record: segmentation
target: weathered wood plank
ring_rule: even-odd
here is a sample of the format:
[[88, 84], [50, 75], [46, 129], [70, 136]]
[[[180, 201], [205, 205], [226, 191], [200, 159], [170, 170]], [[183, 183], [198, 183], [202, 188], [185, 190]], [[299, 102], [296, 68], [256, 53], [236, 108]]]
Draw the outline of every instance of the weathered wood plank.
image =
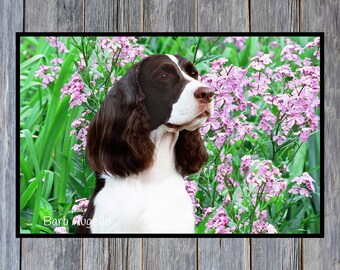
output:
[[251, 19], [251, 24], [250, 31], [274, 31], [278, 32], [289, 31], [299, 31], [299, 0], [288, 0], [284, 1], [280, 0], [250, 0], [251, 5], [250, 9], [251, 13], [250, 17]]
[[144, 31], [167, 31], [171, 32], [176, 31], [181, 31], [185, 32], [197, 30], [196, 19], [197, 14], [196, 5], [196, 0], [189, 0], [185, 1], [177, 0], [166, 1], [150, 0], [144, 0]]
[[253, 239], [251, 248], [252, 256], [252, 265], [251, 269], [255, 270], [272, 269], [302, 269], [301, 246], [301, 239]]
[[62, 0], [58, 1], [50, 0], [25, 0], [25, 31], [36, 31], [40, 32], [55, 31], [63, 31], [78, 32], [83, 31], [83, 1], [77, 0]]
[[250, 240], [236, 239], [199, 239], [198, 250], [198, 269], [209, 269], [214, 270], [231, 269], [235, 269], [246, 270], [250, 269]]
[[23, 30], [23, 3], [19, 0], [13, 1], [0, 1], [0, 90], [0, 154], [0, 199], [1, 203], [0, 216], [1, 223], [0, 240], [1, 245], [0, 252], [0, 269], [19, 269], [20, 255], [20, 240], [15, 238], [15, 219], [13, 213], [15, 213], [15, 185], [16, 181], [15, 164], [16, 153], [15, 148], [16, 144], [15, 129], [15, 93], [16, 89], [15, 84], [15, 32]]
[[197, 18], [198, 24], [198, 31], [208, 31], [231, 32], [239, 32], [249, 31], [249, 17], [248, 0], [235, 1], [231, 0], [217, 0], [213, 1], [209, 0], [198, 0], [198, 14]]
[[339, 15], [340, 11], [340, 2], [335, 0], [329, 0], [325, 1], [318, 1], [314, 3], [307, 1], [301, 1], [301, 7], [302, 11], [301, 18], [301, 31], [325, 31], [325, 69], [325, 86], [324, 90], [325, 106], [325, 131], [324, 135], [325, 155], [324, 157], [325, 169], [324, 185], [325, 189], [324, 203], [325, 215], [325, 239], [307, 239], [303, 240], [303, 253], [304, 269], [316, 270], [317, 269], [340, 269], [340, 234], [339, 230], [340, 218], [339, 214], [340, 208], [340, 171], [339, 162], [340, 156], [339, 152], [340, 146], [340, 142], [339, 138], [340, 130], [339, 122], [340, 116], [340, 81], [339, 76], [340, 54], [340, 44], [339, 31], [340, 19]]
[[119, 0], [115, 1], [109, 0], [103, 0], [101, 1], [85, 1], [86, 5], [85, 10], [85, 31], [108, 32], [106, 31], [123, 32], [139, 32], [143, 30], [143, 0]]
[[117, 24], [117, 11], [115, 1], [107, 0], [100, 1], [85, 1], [85, 31], [90, 32], [96, 31], [100, 32], [101, 31], [105, 32], [110, 31], [114, 31], [114, 32], [118, 31]]
[[81, 269], [82, 265], [82, 258], [81, 239], [64, 239], [26, 239], [22, 243], [22, 269], [35, 269], [33, 270], [42, 269], [73, 269], [77, 270]]
[[124, 270], [129, 269], [141, 269], [142, 257], [142, 239], [131, 239], [123, 238], [121, 239], [117, 238], [115, 239], [84, 239], [83, 241], [84, 269], [120, 269]]
[[196, 261], [197, 257], [196, 250], [196, 245], [197, 243], [195, 239], [167, 238], [147, 238], [143, 240], [143, 269], [145, 270], [160, 269], [164, 270], [171, 269], [181, 269], [190, 270], [197, 269]]
[[143, 1], [141, 0], [118, 0], [118, 22], [117, 20], [118, 27], [118, 31], [127, 32], [125, 31], [135, 32], [139, 32], [143, 31]]

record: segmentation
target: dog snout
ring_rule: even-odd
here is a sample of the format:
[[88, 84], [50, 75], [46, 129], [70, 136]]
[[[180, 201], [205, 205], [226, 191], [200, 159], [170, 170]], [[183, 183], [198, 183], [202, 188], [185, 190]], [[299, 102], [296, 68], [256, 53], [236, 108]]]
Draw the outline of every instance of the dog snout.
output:
[[214, 94], [212, 90], [210, 88], [206, 87], [199, 87], [194, 93], [195, 98], [202, 102], [209, 103], [212, 101]]

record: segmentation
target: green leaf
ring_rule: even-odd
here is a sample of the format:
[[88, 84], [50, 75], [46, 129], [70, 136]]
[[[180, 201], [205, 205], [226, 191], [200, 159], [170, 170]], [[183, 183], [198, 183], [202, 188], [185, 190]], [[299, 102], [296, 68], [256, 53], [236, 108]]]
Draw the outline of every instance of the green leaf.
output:
[[32, 57], [24, 62], [20, 64], [20, 71], [21, 71], [27, 68], [42, 58], [46, 58], [45, 55], [41, 54], [37, 54], [39, 55], [36, 55]]
[[41, 174], [40, 173], [40, 169], [38, 161], [37, 156], [34, 145], [32, 135], [29, 130], [25, 129], [26, 130], [22, 130], [22, 133], [26, 139], [28, 147], [30, 151], [31, 157], [33, 161], [34, 166], [36, 174], [37, 175]]
[[41, 198], [40, 204], [39, 215], [42, 221], [43, 220], [47, 217], [50, 219], [48, 220], [52, 220], [54, 215], [53, 214], [53, 208], [49, 202], [43, 198]]
[[54, 178], [54, 172], [48, 171], [49, 170], [44, 170], [45, 175], [43, 183], [42, 194], [42, 198], [48, 199], [50, 196], [53, 184]]
[[28, 186], [23, 193], [20, 198], [20, 211], [22, 211], [25, 207], [30, 198], [32, 197], [35, 192], [38, 185], [38, 180], [37, 182], [35, 178]]

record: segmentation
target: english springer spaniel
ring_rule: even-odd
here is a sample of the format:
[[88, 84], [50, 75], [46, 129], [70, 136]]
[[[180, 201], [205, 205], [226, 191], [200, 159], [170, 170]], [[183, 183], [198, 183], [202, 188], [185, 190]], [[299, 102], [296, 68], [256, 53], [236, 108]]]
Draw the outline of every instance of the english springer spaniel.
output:
[[127, 72], [112, 88], [89, 126], [86, 150], [89, 166], [97, 174], [96, 186], [81, 224], [78, 228], [78, 233], [195, 233], [194, 209], [190, 198], [186, 191], [183, 176], [198, 172], [207, 160], [207, 153], [198, 129], [203, 125], [213, 112], [213, 91], [198, 80], [198, 72], [192, 63], [185, 58], [175, 55], [153, 55], [145, 58]]

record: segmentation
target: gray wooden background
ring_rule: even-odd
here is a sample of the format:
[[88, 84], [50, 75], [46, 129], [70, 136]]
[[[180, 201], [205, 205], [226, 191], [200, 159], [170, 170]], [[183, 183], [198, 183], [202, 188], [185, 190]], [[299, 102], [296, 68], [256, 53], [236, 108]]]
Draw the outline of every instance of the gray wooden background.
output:
[[[340, 214], [340, 184], [339, 147], [340, 143], [339, 130], [340, 103], [339, 56], [340, 1], [319, 0], [149, 0], [0, 0], [0, 192], [0, 269], [192, 269], [340, 269]], [[15, 225], [15, 55], [15, 35], [16, 31], [136, 31], [277, 31], [325, 31], [325, 209], [325, 239], [128, 239], [16, 239], [14, 231]]]

